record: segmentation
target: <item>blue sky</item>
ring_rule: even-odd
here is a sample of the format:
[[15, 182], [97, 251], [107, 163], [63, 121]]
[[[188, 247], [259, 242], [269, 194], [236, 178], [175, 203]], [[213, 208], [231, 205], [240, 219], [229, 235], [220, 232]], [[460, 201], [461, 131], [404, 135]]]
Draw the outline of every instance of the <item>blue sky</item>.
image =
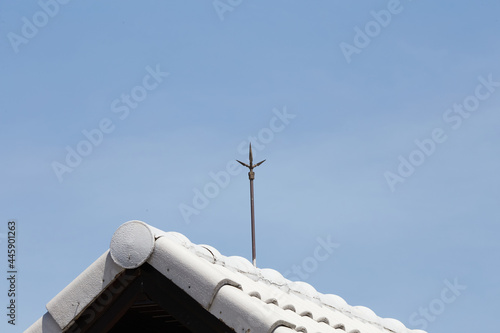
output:
[[[0, 238], [6, 272], [7, 221], [17, 220], [18, 270], [17, 326], [1, 322], [2, 331], [21, 332], [45, 312], [45, 304], [105, 251], [118, 225], [136, 218], [163, 230], [183, 232], [192, 242], [214, 245], [222, 254], [251, 257], [248, 179], [243, 168], [227, 170], [229, 161], [247, 159], [246, 146], [252, 140], [255, 158], [268, 160], [256, 170], [257, 265], [285, 273], [299, 267], [302, 278], [321, 292], [337, 294], [353, 305], [365, 305], [383, 317], [394, 317], [410, 327], [443, 332], [495, 331], [498, 310], [500, 237], [499, 214], [500, 37], [500, 4], [496, 1], [314, 1], [148, 1], [140, 2], [55, 1], [1, 2], [0, 7], [0, 98], [2, 153], [0, 211]], [[327, 239], [338, 244], [324, 261], [314, 257], [315, 249]], [[6, 279], [0, 285], [3, 304], [8, 304]]]

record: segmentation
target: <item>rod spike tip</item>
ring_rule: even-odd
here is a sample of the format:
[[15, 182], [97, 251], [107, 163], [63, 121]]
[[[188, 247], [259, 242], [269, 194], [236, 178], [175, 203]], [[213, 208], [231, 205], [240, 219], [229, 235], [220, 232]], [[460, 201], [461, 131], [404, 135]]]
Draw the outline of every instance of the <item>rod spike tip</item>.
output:
[[249, 148], [249, 157], [250, 165], [254, 164], [253, 163], [253, 157], [251, 143], [250, 141]]
[[251, 167], [245, 163], [242, 162], [238, 160], [235, 160], [238, 162], [242, 165], [249, 168]]
[[260, 162], [255, 165], [254, 167], [256, 167], [260, 165], [266, 161], [267, 160], [264, 160]]

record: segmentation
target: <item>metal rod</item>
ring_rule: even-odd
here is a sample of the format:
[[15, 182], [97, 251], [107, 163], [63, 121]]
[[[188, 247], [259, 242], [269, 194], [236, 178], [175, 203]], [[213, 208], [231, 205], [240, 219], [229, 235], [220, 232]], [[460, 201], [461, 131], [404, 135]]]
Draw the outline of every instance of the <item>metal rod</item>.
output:
[[255, 174], [253, 171], [254, 168], [260, 165], [266, 161], [264, 160], [254, 165], [253, 162], [253, 158], [251, 146], [250, 142], [249, 149], [249, 164], [246, 164], [238, 160], [236, 161], [250, 169], [248, 174], [250, 182], [250, 189], [251, 211], [251, 221], [252, 243], [252, 262], [255, 268], [256, 266], [256, 247], [255, 226], [255, 222], [254, 199], [254, 190], [253, 181], [255, 178]]
[[[255, 229], [255, 221], [254, 200], [254, 194], [253, 179], [254, 175], [250, 176], [250, 171], [249, 173], [250, 183], [250, 187], [251, 207], [251, 222], [252, 242], [252, 262], [254, 266], [255, 268], [256, 266], [256, 250]], [[254, 174], [252, 171], [251, 173]]]

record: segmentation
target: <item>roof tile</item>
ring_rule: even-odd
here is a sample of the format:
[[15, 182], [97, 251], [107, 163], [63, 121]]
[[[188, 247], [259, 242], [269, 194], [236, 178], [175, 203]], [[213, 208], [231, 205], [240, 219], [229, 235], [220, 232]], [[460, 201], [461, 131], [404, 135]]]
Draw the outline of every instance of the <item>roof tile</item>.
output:
[[[372, 310], [362, 306], [350, 306], [340, 296], [318, 293], [314, 287], [306, 282], [291, 282], [274, 269], [256, 269], [247, 259], [235, 256], [225, 257], [211, 246], [193, 244], [184, 235], [174, 232], [165, 232], [138, 221], [130, 221], [118, 228], [119, 237], [114, 240], [124, 239], [126, 244], [112, 241], [111, 250], [122, 265], [127, 266], [129, 257], [136, 255], [131, 265], [145, 260], [189, 295], [208, 311], [239, 333], [249, 331], [260, 333], [290, 333], [294, 332], [321, 333], [337, 332], [348, 333], [426, 333], [419, 330], [409, 330], [400, 322], [394, 319], [378, 317]], [[90, 303], [123, 269], [113, 261], [108, 250], [69, 285], [47, 304], [48, 313], [33, 325], [28, 332], [58, 333], [72, 321], [86, 305]], [[146, 239], [137, 244], [133, 234], [126, 234], [136, 227], [149, 229], [151, 233], [145, 232], [141, 233]], [[148, 248], [142, 243], [154, 243], [154, 248], [150, 255]]]

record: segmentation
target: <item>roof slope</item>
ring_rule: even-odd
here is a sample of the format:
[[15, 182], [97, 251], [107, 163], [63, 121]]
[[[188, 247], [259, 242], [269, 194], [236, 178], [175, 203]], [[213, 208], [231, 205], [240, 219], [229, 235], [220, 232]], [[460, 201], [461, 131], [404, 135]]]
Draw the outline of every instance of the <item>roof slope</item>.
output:
[[47, 313], [30, 327], [26, 332], [32, 333], [36, 332], [51, 333], [62, 332], [70, 326], [107, 287], [126, 276], [122, 274], [125, 270], [139, 267], [146, 262], [199, 303], [205, 309], [236, 332], [289, 333], [295, 332], [380, 333], [426, 333], [420, 330], [410, 330], [397, 320], [388, 318], [381, 318], [368, 308], [360, 306], [350, 306], [339, 296], [319, 293], [309, 284], [302, 282], [293, 282], [285, 278], [276, 270], [255, 268], [249, 261], [241, 257], [226, 257], [210, 246], [193, 244], [184, 235], [174, 232], [165, 232], [139, 221], [130, 221], [119, 227], [111, 240], [110, 250], [107, 251], [47, 304]]

